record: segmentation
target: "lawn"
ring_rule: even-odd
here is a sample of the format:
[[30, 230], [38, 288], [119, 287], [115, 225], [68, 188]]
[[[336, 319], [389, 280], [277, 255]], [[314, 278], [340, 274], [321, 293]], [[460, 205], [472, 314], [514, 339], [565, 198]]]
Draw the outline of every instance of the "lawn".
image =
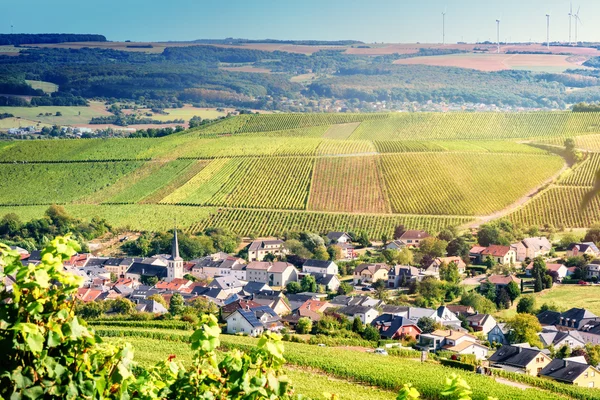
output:
[[574, 307], [587, 309], [597, 315], [600, 315], [600, 288], [596, 286], [564, 285], [556, 285], [550, 290], [546, 290], [540, 293], [536, 294], [537, 305], [540, 306], [545, 303], [553, 303], [561, 310], [566, 310]]
[[198, 116], [203, 119], [214, 119], [228, 115], [224, 112], [218, 111], [216, 109], [208, 108], [198, 108], [190, 106], [184, 106], [183, 108], [171, 109], [165, 109], [164, 111], [168, 113], [168, 115], [159, 114], [155, 114], [150, 118], [162, 121], [181, 119], [188, 121], [194, 116]]
[[26, 81], [32, 88], [36, 89], [40, 89], [44, 91], [46, 93], [52, 93], [58, 91], [58, 85], [55, 84], [50, 82], [31, 80], [26, 80]]
[[[76, 107], [66, 106], [51, 106], [29, 107], [0, 107], [0, 113], [8, 113], [12, 114], [16, 117], [20, 117], [29, 120], [54, 125], [82, 125], [89, 124], [92, 117], [101, 116], [107, 116], [112, 115], [105, 108], [102, 102], [90, 102], [90, 107], [80, 106]], [[50, 113], [50, 116], [40, 116], [38, 115]], [[57, 111], [61, 113], [61, 116], [56, 116]]]

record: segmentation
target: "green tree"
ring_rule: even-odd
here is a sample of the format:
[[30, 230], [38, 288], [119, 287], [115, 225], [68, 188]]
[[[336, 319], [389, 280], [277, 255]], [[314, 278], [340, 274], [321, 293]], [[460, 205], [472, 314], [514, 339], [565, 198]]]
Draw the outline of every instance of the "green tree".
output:
[[535, 299], [534, 297], [530, 295], [531, 296], [523, 296], [519, 301], [517, 305], [517, 312], [520, 313], [533, 314], [535, 311]]
[[534, 292], [538, 292], [542, 291], [545, 287], [545, 282], [544, 277], [547, 273], [547, 269], [546, 264], [542, 257], [536, 257], [533, 262], [531, 273], [534, 279]]
[[544, 278], [544, 285], [545, 289], [548, 289], [552, 288], [553, 284], [553, 280], [552, 276], [548, 275], [545, 275]]
[[362, 230], [361, 232], [360, 230], [358, 237], [357, 236], [356, 241], [360, 246], [364, 247], [368, 247], [371, 246], [371, 242], [370, 242], [368, 234], [366, 231]]
[[528, 343], [532, 346], [541, 348], [543, 347], [538, 335], [542, 328], [538, 320], [534, 315], [526, 314], [517, 314], [515, 317], [507, 321], [507, 327], [510, 332], [510, 339], [511, 343]]
[[190, 302], [190, 306], [195, 312], [198, 315], [210, 314], [217, 315], [219, 314], [219, 307], [213, 302], [205, 298], [201, 297], [197, 297]]
[[448, 243], [447, 252], [448, 256], [456, 256], [460, 257], [464, 260], [468, 260], [470, 250], [471, 246], [463, 237], [458, 237]]
[[576, 243], [579, 242], [580, 238], [581, 237], [579, 237], [573, 233], [565, 233], [561, 238], [559, 242], [559, 244], [560, 248], [565, 249], [572, 243]]
[[296, 332], [300, 334], [307, 334], [311, 332], [312, 328], [312, 322], [309, 318], [305, 317], [303, 317], [298, 320], [298, 322], [296, 326]]
[[451, 283], [458, 283], [461, 279], [457, 264], [454, 262], [447, 264], [443, 263], [440, 267], [440, 279], [444, 280]]
[[294, 294], [300, 293], [303, 291], [300, 283], [293, 281], [291, 282], [290, 282], [286, 285], [286, 289], [287, 293]]
[[166, 301], [164, 298], [164, 297], [157, 293], [147, 297], [147, 300], [153, 300], [165, 307], [165, 309], [168, 309], [168, 306]]
[[329, 260], [330, 256], [325, 247], [326, 246], [318, 246], [314, 251], [314, 258], [318, 260]]
[[434, 306], [439, 304], [444, 299], [445, 295], [445, 289], [443, 283], [434, 277], [425, 277], [422, 281], [418, 283], [417, 287], [417, 291], [423, 298], [428, 306]]
[[563, 344], [556, 353], [554, 358], [562, 359], [567, 358], [571, 356], [572, 351], [569, 345], [567, 344]]
[[359, 334], [363, 332], [364, 328], [364, 327], [360, 318], [354, 318], [352, 322], [352, 332], [359, 333]]
[[306, 275], [302, 278], [301, 283], [301, 287], [303, 292], [307, 292], [314, 293], [317, 291], [317, 284], [315, 279], [314, 276], [310, 275]]
[[600, 242], [600, 224], [593, 224], [588, 230], [585, 235], [584, 240], [584, 242], [592, 242], [599, 246]]
[[494, 302], [496, 301], [497, 291], [495, 284], [494, 284], [490, 282], [485, 282], [481, 285], [480, 290], [481, 294], [491, 301]]
[[424, 239], [420, 242], [419, 249], [420, 252], [425, 255], [428, 255], [433, 258], [446, 256], [446, 251], [448, 244], [446, 241], [438, 239], [434, 237], [429, 237]]
[[179, 315], [183, 313], [185, 307], [185, 303], [183, 297], [178, 293], [174, 293], [171, 297], [169, 305], [169, 312], [173, 315]]
[[430, 333], [436, 330], [439, 326], [439, 325], [433, 318], [427, 317], [423, 317], [418, 320], [417, 325], [420, 329], [421, 329], [422, 333]]
[[367, 325], [362, 333], [363, 340], [364, 339], [370, 341], [378, 341], [380, 338], [380, 334], [378, 330], [374, 327], [370, 325]]
[[128, 315], [133, 313], [135, 309], [134, 303], [129, 300], [125, 298], [120, 298], [113, 300], [109, 303], [111, 308], [114, 313]]
[[476, 311], [482, 314], [491, 314], [496, 311], [496, 307], [495, 303], [490, 300], [482, 295], [473, 291], [462, 295], [460, 302], [461, 305], [470, 306]]
[[328, 260], [333, 261], [340, 260], [342, 257], [342, 251], [340, 246], [336, 245], [331, 245], [327, 247], [327, 252], [329, 256]]
[[511, 305], [521, 294], [521, 292], [519, 286], [516, 282], [512, 281], [507, 285], [506, 290], [511, 302]]
[[313, 255], [303, 244], [303, 243], [298, 240], [294, 239], [290, 239], [285, 242], [284, 247], [290, 251], [293, 254], [305, 259], [310, 259]]
[[341, 295], [347, 295], [347, 294], [352, 292], [354, 289], [350, 284], [346, 282], [342, 282], [339, 287], [337, 292]]
[[95, 319], [101, 317], [105, 311], [104, 306], [100, 302], [96, 301], [84, 303], [77, 303], [76, 314], [87, 320], [91, 319]]
[[511, 300], [509, 295], [506, 289], [505, 288], [501, 288], [498, 292], [497, 298], [496, 299], [496, 303], [499, 309], [506, 309], [510, 308], [511, 304]]

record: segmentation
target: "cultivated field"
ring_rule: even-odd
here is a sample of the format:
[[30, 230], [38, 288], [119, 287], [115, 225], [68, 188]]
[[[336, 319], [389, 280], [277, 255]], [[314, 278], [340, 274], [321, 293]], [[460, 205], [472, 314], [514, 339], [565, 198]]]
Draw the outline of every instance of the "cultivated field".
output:
[[55, 84], [50, 82], [40, 81], [30, 80], [26, 80], [26, 81], [32, 88], [36, 89], [40, 89], [49, 94], [58, 91], [58, 85]]
[[487, 72], [513, 69], [520, 70], [526, 70], [538, 72], [544, 72], [561, 73], [568, 69], [578, 67], [587, 59], [562, 55], [530, 54], [475, 54], [471, 53], [418, 57], [396, 60], [394, 64], [411, 65], [424, 65], [448, 67], [469, 68]]
[[[106, 109], [102, 102], [90, 102], [90, 107], [80, 106], [51, 106], [29, 107], [0, 107], [0, 113], [11, 113], [16, 117], [20, 117], [32, 121], [53, 125], [87, 125], [92, 117], [104, 116], [108, 116], [112, 115]], [[61, 113], [61, 116], [56, 116], [57, 111]], [[48, 112], [51, 116], [45, 116]]]
[[[186, 225], [191, 233], [212, 226], [228, 227], [240, 235], [270, 235], [293, 229], [326, 232], [330, 230], [366, 230], [374, 240], [391, 233], [397, 224], [436, 232], [448, 226], [471, 224], [481, 219], [506, 217], [526, 225], [550, 223], [556, 226], [583, 227], [600, 219], [598, 199], [584, 214], [578, 211], [579, 202], [592, 184], [594, 172], [600, 165], [599, 156], [593, 155], [555, 182], [549, 182], [565, 164], [560, 156], [522, 142], [527, 138], [541, 141], [556, 140], [558, 147], [565, 137], [575, 137], [578, 144], [584, 137], [600, 137], [600, 116], [596, 114], [561, 113], [491, 114], [294, 114], [242, 115], [203, 127], [160, 138], [118, 139], [43, 140], [3, 142], [0, 149], [0, 165], [8, 187], [19, 185], [0, 194], [0, 204], [18, 206], [39, 204], [40, 215], [49, 204], [60, 203], [94, 214], [106, 215], [116, 226], [133, 223], [123, 210], [129, 207], [144, 207], [158, 216], [136, 220], [136, 226], [148, 225], [145, 229], [163, 225], [163, 207], [174, 207], [192, 218]], [[523, 198], [549, 183], [554, 184], [525, 204]], [[39, 182], [44, 182], [49, 189], [39, 191]]]

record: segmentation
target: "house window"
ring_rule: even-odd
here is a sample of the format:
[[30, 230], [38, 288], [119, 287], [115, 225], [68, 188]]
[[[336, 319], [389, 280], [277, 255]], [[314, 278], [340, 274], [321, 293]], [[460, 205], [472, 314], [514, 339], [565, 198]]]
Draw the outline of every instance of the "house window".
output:
[[537, 368], [537, 373], [539, 376], [540, 372], [541, 374], [542, 368]]

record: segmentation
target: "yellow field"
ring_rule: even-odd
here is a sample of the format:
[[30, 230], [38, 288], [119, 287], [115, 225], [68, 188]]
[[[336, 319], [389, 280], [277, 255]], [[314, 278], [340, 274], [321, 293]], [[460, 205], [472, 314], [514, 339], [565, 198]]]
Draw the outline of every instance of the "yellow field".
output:
[[36, 89], [40, 89], [44, 91], [46, 93], [52, 93], [58, 91], [58, 85], [55, 84], [50, 82], [40, 81], [30, 80], [26, 80], [26, 81], [32, 88]]

